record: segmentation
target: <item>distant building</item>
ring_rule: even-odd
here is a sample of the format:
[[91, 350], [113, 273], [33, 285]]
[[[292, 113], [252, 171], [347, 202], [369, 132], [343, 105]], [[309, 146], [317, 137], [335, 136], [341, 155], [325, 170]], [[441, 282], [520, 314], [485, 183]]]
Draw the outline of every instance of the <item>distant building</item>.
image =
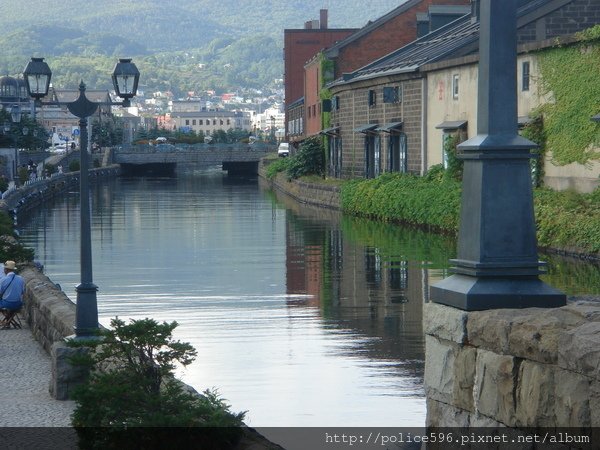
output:
[[251, 127], [249, 113], [236, 111], [212, 110], [206, 110], [202, 111], [188, 112], [184, 111], [178, 112], [173, 112], [167, 115], [175, 129], [185, 132], [202, 132], [206, 135], [210, 135], [219, 130], [226, 131], [230, 129], [241, 129], [250, 131]]
[[[45, 105], [36, 110], [36, 119], [47, 131], [52, 136], [58, 135], [61, 140], [65, 140], [79, 142], [79, 119], [68, 111], [67, 106], [63, 104], [59, 106], [53, 105]], [[108, 90], [86, 90], [86, 96], [89, 100], [100, 104], [93, 116], [89, 118], [88, 123], [91, 124], [96, 120], [100, 122], [109, 118], [112, 114], [112, 110], [110, 104], [112, 100]], [[77, 99], [79, 95], [79, 90], [69, 89], [57, 89], [51, 86], [48, 95], [47, 101], [59, 102], [63, 103], [67, 102], [71, 102]]]
[[169, 111], [174, 112], [195, 112], [200, 111], [204, 108], [206, 108], [206, 102], [199, 100], [173, 100], [169, 102]]

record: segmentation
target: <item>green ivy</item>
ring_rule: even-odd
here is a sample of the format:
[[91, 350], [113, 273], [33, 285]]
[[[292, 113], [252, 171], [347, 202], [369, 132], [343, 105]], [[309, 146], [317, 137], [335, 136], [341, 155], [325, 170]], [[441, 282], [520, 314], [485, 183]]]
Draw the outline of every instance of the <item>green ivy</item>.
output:
[[546, 150], [546, 132], [543, 123], [541, 112], [537, 111], [532, 114], [531, 119], [532, 119], [523, 129], [521, 133], [523, 137], [524, 137], [538, 145], [538, 148], [533, 150], [532, 152], [536, 157], [531, 159], [531, 168], [533, 176], [533, 183], [535, 187], [539, 187], [542, 185], [544, 176], [544, 162]]
[[[370, 180], [359, 179], [346, 181], [341, 187], [341, 206], [344, 213], [386, 221], [405, 223], [428, 229], [453, 233], [458, 232], [461, 189], [460, 182], [447, 178], [441, 165], [432, 167], [424, 177], [408, 174], [389, 173]], [[600, 250], [600, 188], [589, 194], [580, 194], [573, 191], [559, 192], [547, 189], [535, 189], [534, 194], [534, 205], [537, 229], [538, 244], [542, 247], [571, 251], [575, 253], [598, 254]]]
[[457, 155], [457, 146], [460, 142], [460, 136], [457, 134], [447, 137], [444, 143], [444, 150], [447, 156], [447, 167], [445, 173], [445, 177], [458, 181], [462, 180], [463, 168], [463, 160], [459, 159]]
[[600, 158], [597, 148], [600, 144], [600, 127], [589, 119], [600, 111], [600, 84], [597, 79], [600, 72], [600, 24], [579, 34], [580, 43], [567, 47], [557, 46], [540, 53], [539, 63], [540, 63], [542, 93], [551, 95], [554, 101], [543, 106], [544, 120], [548, 148], [552, 150], [553, 162], [562, 165], [573, 163], [587, 164]]

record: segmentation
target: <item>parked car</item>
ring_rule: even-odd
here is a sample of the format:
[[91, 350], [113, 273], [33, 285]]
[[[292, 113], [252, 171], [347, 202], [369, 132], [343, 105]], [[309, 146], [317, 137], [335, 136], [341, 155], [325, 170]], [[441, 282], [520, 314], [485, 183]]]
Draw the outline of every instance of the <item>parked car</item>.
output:
[[289, 156], [289, 143], [283, 142], [279, 144], [278, 151], [278, 156], [281, 157], [285, 157]]
[[63, 143], [64, 144], [59, 144], [49, 148], [49, 151], [52, 153], [65, 153], [67, 150], [67, 145]]

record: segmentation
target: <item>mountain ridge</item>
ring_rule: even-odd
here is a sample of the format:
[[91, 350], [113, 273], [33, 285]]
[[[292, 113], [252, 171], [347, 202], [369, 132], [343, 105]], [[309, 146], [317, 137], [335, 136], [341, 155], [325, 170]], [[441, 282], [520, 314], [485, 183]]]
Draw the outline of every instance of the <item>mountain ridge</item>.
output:
[[[258, 89], [282, 78], [283, 29], [288, 28], [303, 28], [306, 21], [319, 18], [320, 9], [327, 8], [329, 28], [358, 28], [399, 6], [406, 0], [371, 0], [367, 9], [360, 0], [243, 0], [222, 0], [215, 2], [208, 0], [104, 0], [98, 3], [79, 0], [31, 0], [20, 2], [9, 0], [8, 4], [0, 5], [0, 26], [6, 32], [1, 36], [0, 75], [20, 73], [31, 56], [45, 57], [55, 73], [53, 80], [59, 87], [71, 87], [80, 76], [92, 87], [103, 88], [111, 84], [105, 80], [117, 57], [133, 57], [145, 71], [147, 87], [151, 89], [169, 89], [177, 92], [198, 89], [232, 89], [239, 85]], [[32, 11], [44, 11], [36, 16]], [[252, 47], [252, 41], [261, 47]]]

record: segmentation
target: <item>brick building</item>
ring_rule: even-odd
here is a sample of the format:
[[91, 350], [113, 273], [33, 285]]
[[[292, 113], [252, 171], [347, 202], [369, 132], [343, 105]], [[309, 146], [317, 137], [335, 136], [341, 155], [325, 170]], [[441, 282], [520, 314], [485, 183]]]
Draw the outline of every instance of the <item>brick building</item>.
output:
[[434, 30], [470, 12], [469, 0], [409, 0], [375, 21], [371, 22], [356, 32], [323, 51], [325, 58], [333, 62], [334, 70], [333, 75], [335, 79], [360, 68]]
[[[332, 96], [330, 124], [322, 133], [329, 136], [329, 173], [333, 176], [347, 177], [364, 176], [371, 179], [386, 171], [404, 171], [423, 174], [427, 168], [428, 143], [427, 136], [432, 127], [447, 136], [458, 133], [465, 136], [477, 129], [462, 116], [467, 113], [474, 115], [477, 108], [473, 107], [466, 111], [454, 111], [454, 115], [439, 123], [427, 123], [428, 109], [440, 108], [430, 102], [439, 92], [428, 85], [426, 65], [453, 58], [459, 58], [477, 54], [479, 36], [478, 1], [473, 1], [471, 13], [353, 72], [344, 74], [343, 77], [328, 85]], [[521, 0], [517, 18], [518, 38], [521, 43], [550, 38], [582, 30], [600, 22], [600, 7], [597, 0]], [[467, 95], [476, 96], [476, 92], [466, 93], [467, 81], [459, 76], [448, 80], [444, 87], [449, 103]]]
[[284, 29], [284, 77], [285, 89], [286, 137], [290, 132], [290, 115], [287, 110], [289, 106], [304, 97], [304, 66], [316, 53], [355, 32], [356, 28], [340, 29], [328, 29], [328, 12], [324, 8], [320, 13], [320, 19], [315, 21], [307, 21], [303, 29]]
[[468, 13], [471, 9], [467, 4], [470, 0], [410, 0], [378, 19], [368, 24], [356, 32], [314, 56], [304, 67], [304, 133], [293, 137], [298, 141], [317, 134], [329, 127], [329, 117], [330, 101], [321, 91], [324, 86], [345, 73], [355, 70], [413, 41], [420, 34], [425, 34]]

